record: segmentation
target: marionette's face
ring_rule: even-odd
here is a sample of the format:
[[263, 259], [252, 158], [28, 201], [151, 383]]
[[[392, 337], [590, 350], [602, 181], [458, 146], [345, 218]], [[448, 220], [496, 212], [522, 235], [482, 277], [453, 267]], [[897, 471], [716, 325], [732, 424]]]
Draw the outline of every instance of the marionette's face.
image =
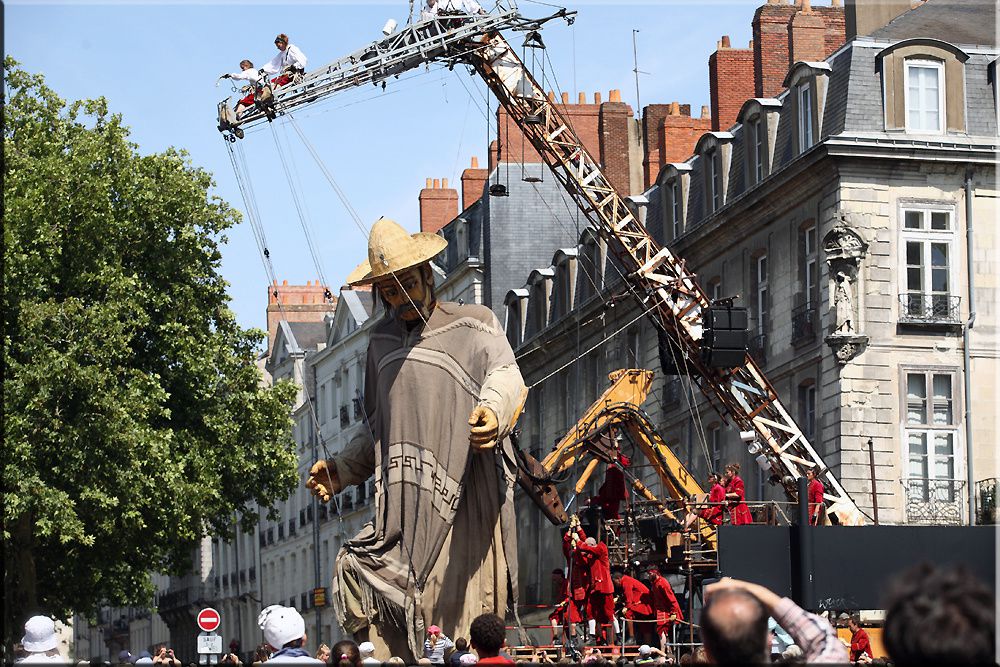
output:
[[377, 282], [376, 287], [389, 308], [391, 315], [395, 318], [407, 321], [429, 318], [435, 304], [433, 288], [433, 275], [429, 265], [425, 264], [396, 273]]

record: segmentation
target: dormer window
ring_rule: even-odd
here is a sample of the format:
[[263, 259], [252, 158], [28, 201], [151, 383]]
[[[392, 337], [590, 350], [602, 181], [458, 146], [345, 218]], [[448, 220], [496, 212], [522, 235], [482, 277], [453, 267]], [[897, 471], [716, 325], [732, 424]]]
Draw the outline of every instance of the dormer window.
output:
[[697, 163], [700, 170], [703, 194], [704, 215], [709, 216], [714, 214], [726, 205], [729, 173], [733, 149], [732, 144], [734, 135], [728, 132], [709, 132], [701, 136], [695, 147], [695, 152], [699, 157]]
[[942, 62], [919, 59], [907, 59], [905, 63], [905, 90], [906, 130], [912, 132], [935, 133], [943, 132], [942, 122], [944, 118], [944, 67]]
[[691, 165], [687, 163], [668, 163], [661, 171], [657, 178], [657, 184], [660, 194], [661, 225], [657, 229], [662, 231], [662, 240], [664, 244], [677, 240], [685, 231], [688, 210], [686, 201], [690, 184]]
[[761, 182], [768, 176], [773, 160], [772, 154], [776, 130], [783, 102], [772, 98], [753, 98], [746, 101], [739, 112], [738, 121], [742, 127], [742, 132], [744, 163], [744, 188], [750, 188]]
[[796, 91], [798, 126], [799, 150], [800, 153], [804, 152], [813, 146], [814, 142], [813, 123], [813, 95], [811, 83], [807, 81], [796, 86]]

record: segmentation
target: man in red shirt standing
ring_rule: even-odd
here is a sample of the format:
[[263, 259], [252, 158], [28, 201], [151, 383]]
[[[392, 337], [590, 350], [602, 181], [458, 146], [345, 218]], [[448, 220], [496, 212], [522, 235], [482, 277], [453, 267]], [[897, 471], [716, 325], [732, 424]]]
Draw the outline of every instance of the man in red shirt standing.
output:
[[656, 621], [656, 632], [660, 640], [660, 650], [665, 651], [671, 627], [674, 623], [683, 620], [683, 614], [672, 588], [662, 573], [659, 565], [654, 563], [648, 569], [651, 581], [652, 608]]
[[614, 586], [611, 575], [609, 554], [607, 546], [604, 542], [598, 542], [594, 537], [587, 537], [583, 542], [577, 544], [577, 549], [588, 556], [590, 571], [590, 586], [588, 592], [588, 601], [589, 634], [602, 643], [606, 643], [607, 639], [605, 631], [606, 626], [613, 623], [616, 636], [618, 633], [617, 620], [614, 616], [614, 605], [613, 600]]
[[852, 634], [850, 649], [850, 656], [851, 662], [857, 662], [861, 660], [861, 656], [866, 654], [870, 660], [874, 657], [871, 648], [870, 642], [867, 634], [860, 624], [860, 617], [855, 614], [849, 618], [848, 626]]
[[[651, 594], [647, 586], [638, 580], [628, 575], [620, 568], [615, 568], [612, 572], [612, 579], [616, 592], [619, 596], [624, 612], [629, 638], [633, 641], [637, 641], [637, 633], [634, 626], [634, 621], [640, 621], [638, 633], [641, 637], [643, 643], [648, 643], [648, 637], [652, 635], [652, 626], [648, 621], [652, 620]], [[627, 638], [626, 643], [630, 642]]]
[[809, 519], [811, 525], [825, 525], [826, 509], [824, 499], [825, 487], [818, 477], [819, 471], [811, 467], [806, 470], [806, 476], [809, 481], [807, 490]]

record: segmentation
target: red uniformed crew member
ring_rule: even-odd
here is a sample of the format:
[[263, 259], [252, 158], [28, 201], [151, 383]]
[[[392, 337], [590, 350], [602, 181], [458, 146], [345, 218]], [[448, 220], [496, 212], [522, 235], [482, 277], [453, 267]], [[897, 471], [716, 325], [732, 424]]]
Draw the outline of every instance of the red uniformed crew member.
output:
[[586, 537], [580, 527], [579, 519], [575, 514], [571, 519], [569, 529], [563, 539], [563, 552], [570, 570], [569, 581], [569, 598], [575, 608], [578, 615], [586, 609], [590, 584], [590, 567], [588, 555], [576, 548]]
[[818, 477], [818, 471], [811, 467], [806, 470], [807, 479], [809, 480], [807, 489], [809, 521], [811, 525], [825, 525], [825, 504], [824, 499], [825, 487]]
[[608, 465], [604, 480], [596, 495], [590, 499], [590, 504], [600, 506], [604, 520], [615, 520], [620, 519], [620, 503], [628, 500], [628, 488], [622, 468], [630, 465], [630, 459], [623, 454], [619, 454], [617, 462]]
[[[587, 555], [590, 568], [590, 585], [588, 591], [588, 600], [587, 613], [590, 636], [598, 639], [603, 642], [607, 641], [605, 629], [608, 624], [614, 624], [616, 636], [618, 632], [617, 621], [614, 615], [614, 585], [611, 577], [609, 553], [607, 546], [603, 541], [599, 543], [594, 537], [586, 537], [584, 541], [577, 544], [577, 549]], [[579, 534], [584, 535], [582, 529]]]
[[670, 629], [673, 624], [683, 620], [683, 613], [670, 584], [663, 575], [659, 565], [653, 563], [648, 570], [651, 581], [652, 610], [656, 620], [656, 632], [660, 639], [660, 648], [665, 651]]
[[850, 648], [850, 655], [851, 662], [858, 662], [862, 655], [867, 655], [869, 659], [874, 658], [871, 648], [869, 638], [866, 632], [860, 625], [860, 617], [856, 614], [851, 616], [848, 626], [852, 634]]
[[739, 477], [740, 463], [730, 463], [725, 467], [723, 481], [726, 493], [725, 497], [729, 505], [730, 516], [732, 525], [743, 525], [752, 523], [752, 517], [745, 502], [745, 490], [743, 480]]
[[708, 500], [709, 503], [714, 503], [701, 510], [700, 517], [708, 523], [717, 526], [723, 522], [724, 510], [724, 505], [726, 494], [725, 488], [721, 485], [718, 474], [713, 472], [708, 474], [707, 483], [710, 489]]
[[553, 637], [564, 636], [571, 642], [576, 638], [576, 623], [583, 622], [579, 610], [570, 597], [569, 582], [566, 578], [564, 572], [560, 567], [552, 571], [552, 594], [554, 609], [549, 617], [553, 630]]
[[652, 636], [653, 625], [647, 621], [652, 621], [652, 597], [648, 587], [637, 579], [628, 575], [620, 568], [615, 568], [612, 572], [612, 579], [616, 592], [620, 596], [621, 604], [624, 610], [628, 634], [633, 640], [638, 637], [633, 622], [640, 621], [638, 635], [642, 637], [645, 644], [647, 636]]

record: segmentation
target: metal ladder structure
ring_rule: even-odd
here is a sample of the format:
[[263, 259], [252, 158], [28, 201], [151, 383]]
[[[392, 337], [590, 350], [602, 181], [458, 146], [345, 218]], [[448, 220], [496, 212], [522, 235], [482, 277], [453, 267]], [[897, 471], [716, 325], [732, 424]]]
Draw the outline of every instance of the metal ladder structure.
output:
[[[863, 514], [805, 436], [756, 362], [747, 354], [742, 366], [726, 369], [712, 368], [702, 361], [703, 314], [712, 303], [683, 259], [658, 244], [632, 212], [623, 194], [617, 191], [561, 112], [503, 36], [501, 29], [532, 33], [554, 18], [572, 22], [573, 13], [562, 10], [542, 19], [528, 19], [511, 9], [485, 15], [442, 16], [408, 25], [404, 29], [305, 76], [300, 83], [275, 90], [272, 112], [281, 115], [348, 89], [367, 84], [379, 85], [403, 72], [433, 62], [468, 66], [480, 75], [527, 140], [548, 166], [623, 268], [629, 288], [658, 328], [666, 332], [688, 367], [691, 378], [722, 416], [750, 435], [750, 454], [765, 457], [773, 481], [780, 483], [790, 499], [797, 498], [797, 481], [808, 469], [821, 470], [830, 511], [843, 526], [863, 524]], [[269, 116], [261, 110], [244, 117], [237, 125], [246, 127], [263, 122]], [[232, 129], [219, 127], [232, 140]]]

